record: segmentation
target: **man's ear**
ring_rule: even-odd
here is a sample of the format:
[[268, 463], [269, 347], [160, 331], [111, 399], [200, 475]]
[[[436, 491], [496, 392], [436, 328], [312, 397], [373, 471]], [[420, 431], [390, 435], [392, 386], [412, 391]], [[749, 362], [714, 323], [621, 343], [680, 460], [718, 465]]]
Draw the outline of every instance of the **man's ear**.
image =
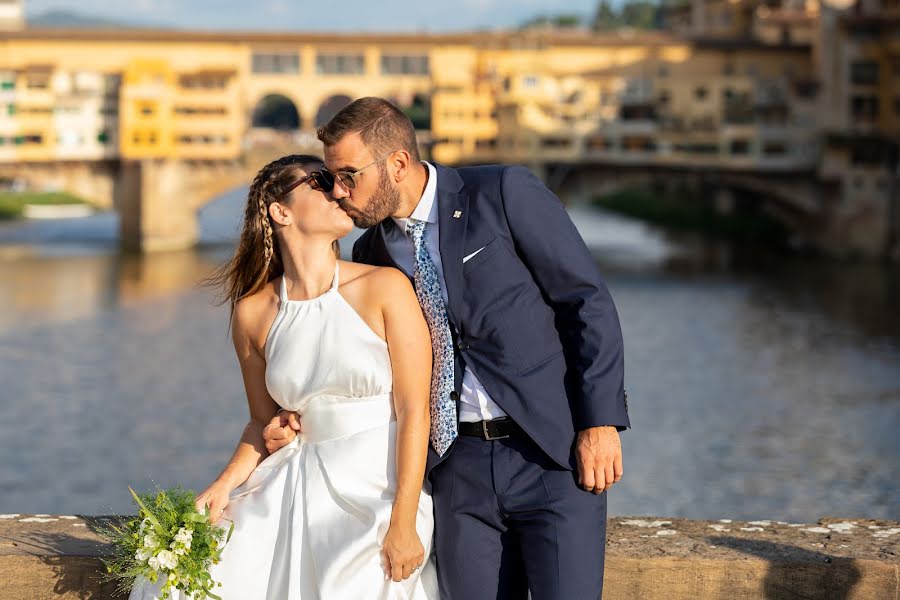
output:
[[389, 164], [393, 165], [394, 169], [394, 179], [396, 183], [400, 183], [410, 175], [411, 158], [408, 152], [404, 148], [396, 151], [391, 155]]
[[289, 225], [291, 221], [291, 216], [284, 205], [278, 202], [274, 202], [269, 205], [268, 210], [270, 216], [275, 223], [282, 225]]

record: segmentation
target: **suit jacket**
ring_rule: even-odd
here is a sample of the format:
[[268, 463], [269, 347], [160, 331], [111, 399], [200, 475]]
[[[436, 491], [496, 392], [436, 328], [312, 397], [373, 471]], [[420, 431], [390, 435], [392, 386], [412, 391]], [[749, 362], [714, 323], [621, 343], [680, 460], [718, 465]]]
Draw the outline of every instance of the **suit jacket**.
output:
[[[437, 164], [437, 199], [439, 215], [440, 252], [448, 297], [448, 311], [456, 352], [456, 390], [453, 396], [458, 403], [464, 365], [471, 369], [493, 399], [561, 468], [575, 468], [574, 443], [576, 431], [598, 425], [615, 425], [619, 431], [630, 426], [623, 383], [624, 375], [623, 341], [616, 308], [592, 256], [559, 199], [526, 168], [518, 166], [481, 166], [456, 169]], [[354, 262], [396, 267], [385, 245], [385, 232], [397, 225], [389, 218], [364, 233], [352, 248]], [[441, 461], [436, 452], [429, 446], [428, 471]], [[481, 249], [475, 256], [463, 264], [463, 257]]]

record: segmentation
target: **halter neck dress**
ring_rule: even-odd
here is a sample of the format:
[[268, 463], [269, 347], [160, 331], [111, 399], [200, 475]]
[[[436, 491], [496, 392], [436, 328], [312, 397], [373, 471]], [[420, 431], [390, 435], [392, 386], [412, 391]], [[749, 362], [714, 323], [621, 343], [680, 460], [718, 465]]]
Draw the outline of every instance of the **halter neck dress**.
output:
[[[339, 292], [339, 262], [329, 291], [310, 300], [289, 300], [282, 275], [279, 307], [265, 343], [266, 388], [278, 405], [301, 414], [302, 431], [294, 440], [262, 461], [243, 484], [232, 492], [223, 517], [234, 521], [234, 534], [223, 550], [222, 561], [211, 568], [212, 579], [224, 584], [213, 591], [224, 600], [287, 600], [344, 599], [435, 600], [439, 597], [432, 548], [433, 523], [432, 498], [424, 489], [420, 496], [416, 526], [427, 560], [417, 572], [402, 582], [385, 581], [379, 549], [389, 526], [397, 484], [396, 451], [397, 422], [393, 407], [391, 362], [386, 342], [375, 333]], [[159, 585], [141, 581], [132, 591], [129, 600], [157, 599]], [[186, 598], [177, 591], [172, 600]]]

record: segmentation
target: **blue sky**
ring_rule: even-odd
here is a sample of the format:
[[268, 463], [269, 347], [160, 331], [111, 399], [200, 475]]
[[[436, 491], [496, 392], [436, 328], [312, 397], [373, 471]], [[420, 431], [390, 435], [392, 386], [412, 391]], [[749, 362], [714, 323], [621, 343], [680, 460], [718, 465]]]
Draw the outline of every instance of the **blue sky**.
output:
[[26, 12], [30, 17], [57, 8], [88, 15], [136, 23], [162, 24], [187, 29], [297, 30], [312, 31], [447, 31], [513, 27], [534, 16], [546, 14], [575, 13], [587, 16], [593, 14], [598, 0], [345, 0], [338, 2], [323, 0], [257, 0], [253, 2], [240, 2], [235, 0], [78, 0], [25, 0]]

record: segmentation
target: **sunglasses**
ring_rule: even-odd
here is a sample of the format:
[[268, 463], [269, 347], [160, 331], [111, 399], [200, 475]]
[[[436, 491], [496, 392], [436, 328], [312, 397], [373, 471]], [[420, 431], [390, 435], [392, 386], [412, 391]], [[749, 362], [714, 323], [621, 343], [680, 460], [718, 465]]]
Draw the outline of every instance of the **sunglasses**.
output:
[[330, 171], [327, 167], [323, 167], [320, 172], [324, 177], [326, 183], [327, 189], [323, 187], [324, 191], [330, 192], [332, 190], [336, 180], [347, 190], [354, 189], [357, 183], [356, 178], [363, 172], [376, 164], [392, 152], [381, 156], [368, 165], [356, 170], [346, 170]]
[[286, 196], [295, 188], [305, 183], [309, 183], [310, 187], [315, 190], [320, 191], [329, 192], [333, 189], [334, 181], [333, 177], [328, 177], [318, 170], [316, 170], [301, 178], [293, 183], [282, 193], [282, 197]]

